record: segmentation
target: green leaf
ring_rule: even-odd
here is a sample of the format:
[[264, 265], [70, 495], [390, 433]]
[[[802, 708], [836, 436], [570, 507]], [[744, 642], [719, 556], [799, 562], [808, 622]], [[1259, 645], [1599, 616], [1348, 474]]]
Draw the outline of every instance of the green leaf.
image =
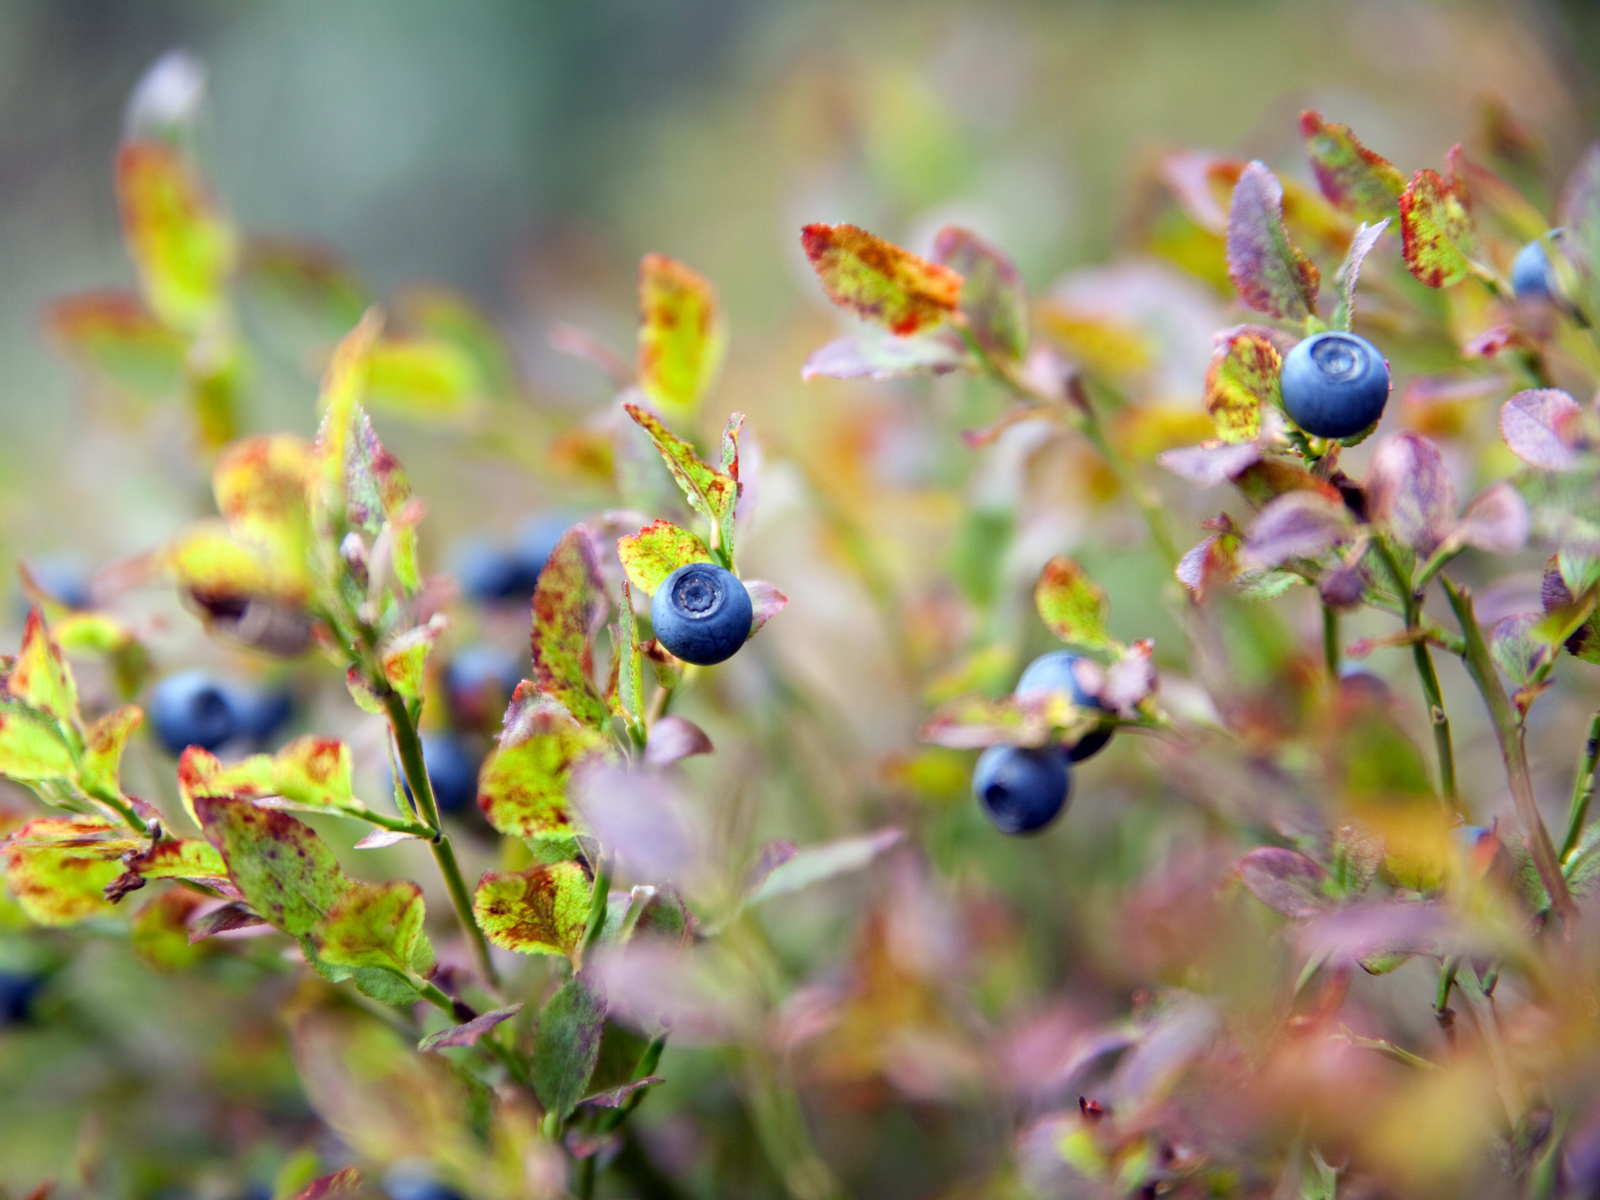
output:
[[586, 758], [609, 753], [609, 741], [601, 732], [578, 723], [558, 704], [524, 686], [519, 688], [508, 715], [500, 746], [489, 756], [480, 773], [478, 803], [491, 825], [501, 833], [525, 838], [569, 834], [575, 825], [566, 798], [566, 788], [573, 769]]
[[811, 224], [802, 230], [802, 246], [831, 301], [899, 336], [913, 334], [944, 321], [955, 312], [962, 293], [962, 277], [952, 269], [929, 262], [854, 225]]
[[334, 854], [310, 827], [283, 812], [259, 808], [243, 799], [199, 795], [193, 798], [195, 814], [207, 839], [221, 852], [234, 881], [252, 910], [277, 928], [297, 938], [305, 938], [334, 906], [347, 886]]
[[101, 798], [122, 796], [120, 785], [120, 764], [129, 737], [142, 720], [142, 709], [133, 705], [126, 705], [106, 714], [88, 728], [86, 736], [86, 745], [79, 773], [80, 784], [87, 794]]
[[78, 700], [72, 673], [59, 647], [51, 637], [40, 608], [36, 605], [28, 613], [19, 653], [6, 680], [7, 688], [11, 697], [40, 713], [56, 719], [67, 737], [74, 738], [78, 716]]
[[594, 679], [593, 640], [608, 606], [591, 540], [583, 526], [576, 526], [565, 533], [547, 559], [538, 579], [532, 600], [533, 616], [532, 651], [535, 676], [540, 690], [566, 707], [580, 722], [601, 730], [609, 720], [609, 712]]
[[1353, 327], [1355, 293], [1361, 269], [1365, 259], [1389, 225], [1391, 220], [1387, 217], [1374, 225], [1362, 224], [1352, 238], [1350, 247], [1335, 279], [1340, 295], [1331, 327], [1348, 331]]
[[371, 302], [367, 287], [347, 262], [319, 243], [282, 238], [251, 236], [244, 243], [237, 281], [248, 303], [263, 310], [279, 324], [293, 323], [298, 334], [287, 353], [297, 355], [320, 351], [355, 325]]
[[1017, 269], [1005, 254], [967, 229], [950, 226], [940, 231], [934, 242], [934, 261], [957, 272], [962, 278], [959, 310], [965, 315], [970, 332], [987, 354], [1005, 361], [1021, 362], [1028, 347], [1028, 298]]
[[161, 323], [135, 294], [115, 291], [99, 291], [70, 296], [53, 302], [44, 313], [45, 330], [67, 358], [100, 382], [137, 399], [160, 400], [180, 395], [185, 384], [185, 339]]
[[1206, 379], [1204, 403], [1216, 424], [1219, 438], [1228, 442], [1251, 442], [1259, 436], [1262, 406], [1281, 406], [1280, 379], [1282, 361], [1278, 349], [1269, 338], [1258, 332], [1244, 330], [1217, 336], [1216, 345]]
[[705, 279], [684, 264], [658, 254], [646, 254], [641, 262], [639, 286], [640, 322], [638, 341], [639, 388], [665, 413], [686, 419], [693, 417], [722, 360], [725, 344], [715, 291]]
[[675, 570], [694, 562], [715, 562], [714, 558], [698, 536], [666, 521], [657, 520], [635, 534], [618, 538], [617, 549], [619, 558], [632, 584], [647, 595], [652, 595]]
[[149, 306], [165, 324], [187, 333], [199, 333], [216, 321], [225, 299], [224, 286], [234, 264], [234, 235], [189, 161], [168, 144], [136, 141], [123, 144], [116, 161], [116, 187], [126, 242]]
[[613, 712], [625, 720], [638, 723], [644, 720], [643, 657], [639, 646], [637, 624], [630, 585], [624, 579], [613, 643], [613, 658], [616, 668], [616, 687]]
[[532, 1080], [537, 1097], [547, 1112], [563, 1122], [573, 1112], [584, 1093], [597, 1062], [606, 1013], [606, 1003], [600, 980], [580, 971], [567, 980], [547, 1001], [540, 1013], [532, 1053]]
[[149, 967], [160, 972], [175, 972], [191, 966], [212, 948], [206, 945], [190, 943], [188, 925], [196, 907], [206, 902], [203, 897], [188, 889], [174, 888], [165, 891], [140, 907], [130, 922], [130, 945], [136, 956]]
[[1463, 280], [1472, 272], [1470, 262], [1472, 223], [1464, 195], [1453, 181], [1447, 181], [1435, 171], [1425, 168], [1415, 173], [1399, 202], [1404, 259], [1412, 276], [1432, 288], [1448, 287]]
[[41, 925], [62, 927], [113, 910], [104, 888], [122, 873], [121, 855], [142, 845], [139, 841], [118, 834], [126, 832], [98, 818], [42, 818], [31, 821], [12, 834], [4, 848], [6, 882], [28, 918]]
[[1287, 320], [1303, 320], [1315, 313], [1320, 274], [1309, 258], [1291, 241], [1283, 220], [1283, 187], [1273, 173], [1262, 162], [1250, 162], [1242, 171], [1232, 197], [1227, 230], [1227, 259], [1229, 276], [1247, 305], [1258, 311]]
[[393, 308], [396, 318], [407, 330], [452, 347], [471, 361], [479, 386], [488, 398], [497, 400], [515, 397], [520, 390], [515, 356], [501, 330], [474, 302], [458, 292], [435, 285], [407, 286], [396, 297]]
[[1300, 124], [1313, 169], [1324, 196], [1338, 208], [1365, 222], [1376, 222], [1395, 213], [1398, 199], [1405, 187], [1404, 176], [1392, 163], [1363, 146], [1346, 125], [1323, 122], [1319, 113], [1309, 110], [1301, 113]]
[[426, 975], [434, 960], [432, 948], [423, 930], [425, 909], [421, 888], [409, 880], [390, 880], [379, 883], [351, 882], [320, 920], [311, 929], [318, 956], [327, 963], [352, 968], [372, 968], [406, 974]]
[[463, 349], [445, 340], [422, 337], [386, 337], [374, 343], [371, 351], [366, 396], [369, 404], [414, 418], [449, 417], [469, 410], [484, 398], [486, 388], [476, 361]]
[[588, 872], [576, 862], [537, 863], [518, 873], [487, 872], [479, 883], [473, 901], [473, 913], [486, 936], [495, 945], [521, 953], [575, 956], [583, 938], [591, 902], [592, 885]]
[[890, 827], [868, 834], [845, 838], [802, 850], [772, 870], [750, 896], [748, 903], [757, 904], [778, 896], [789, 894], [843, 874], [859, 870], [903, 839], [903, 830]]
[[423, 693], [426, 659], [437, 640], [450, 625], [447, 614], [437, 613], [426, 624], [405, 630], [388, 643], [382, 652], [381, 665], [386, 680], [393, 689], [408, 700], [419, 700]]
[[[736, 478], [715, 469], [699, 458], [690, 444], [673, 433], [653, 414], [637, 405], [626, 402], [623, 406], [629, 415], [650, 437], [692, 507], [710, 522], [720, 541], [722, 553], [732, 559], [733, 522], [741, 488]], [[742, 416], [734, 414], [741, 422]]]
[[1106, 630], [1108, 603], [1104, 591], [1092, 582], [1075, 561], [1064, 556], [1055, 556], [1044, 566], [1035, 589], [1035, 601], [1040, 617], [1053, 634], [1067, 644], [1092, 649], [1110, 649], [1118, 645]]
[[194, 802], [200, 796], [254, 799], [277, 796], [291, 803], [317, 809], [333, 809], [358, 815], [369, 810], [352, 794], [353, 766], [350, 748], [340, 740], [305, 734], [289, 743], [274, 755], [255, 754], [225, 765], [209, 752], [197, 746], [188, 747], [180, 759], [177, 771], [180, 793], [186, 807], [198, 823]]
[[54, 779], [73, 779], [77, 772], [72, 750], [55, 724], [45, 722], [24, 709], [13, 706], [0, 706], [0, 775], [19, 782], [31, 784]]

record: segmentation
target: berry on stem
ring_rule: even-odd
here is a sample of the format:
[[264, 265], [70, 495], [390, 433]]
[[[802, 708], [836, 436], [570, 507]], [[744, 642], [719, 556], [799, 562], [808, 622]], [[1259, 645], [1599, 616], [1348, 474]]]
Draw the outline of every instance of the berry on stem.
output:
[[[1071, 651], [1059, 650], [1049, 652], [1037, 658], [1025, 669], [1016, 686], [1014, 695], [1023, 700], [1054, 692], [1064, 693], [1072, 703], [1080, 707], [1104, 711], [1104, 707], [1098, 698], [1086, 692], [1075, 674], [1074, 665], [1084, 657]], [[1082, 761], [1099, 752], [1111, 739], [1113, 730], [1101, 727], [1085, 734], [1069, 747], [1063, 747], [1068, 762]]]
[[1012, 835], [1029, 834], [1042, 830], [1057, 818], [1065, 807], [1070, 793], [1070, 774], [1065, 756], [1051, 748], [1032, 748], [1001, 745], [987, 748], [976, 762], [972, 781], [973, 791], [990, 820], [1000, 832]]
[[1323, 438], [1348, 438], [1372, 426], [1382, 415], [1391, 389], [1389, 367], [1377, 349], [1363, 337], [1340, 331], [1326, 331], [1297, 342], [1283, 361], [1280, 383], [1284, 407], [1291, 420], [1306, 433]]
[[652, 597], [651, 616], [655, 636], [667, 650], [685, 662], [700, 665], [718, 664], [734, 655], [749, 637], [754, 614], [750, 595], [736, 575], [716, 565], [700, 562], [682, 566], [671, 574]]
[[[1559, 283], [1545, 240], [1541, 238], [1528, 243], [1519, 251], [1512, 265], [1511, 281], [1514, 294], [1520, 300], [1550, 301], [1558, 295]], [[1551, 236], [1559, 236], [1562, 230], [1555, 230]]]
[[210, 751], [241, 734], [240, 715], [234, 700], [224, 686], [201, 671], [187, 671], [168, 676], [157, 683], [151, 692], [148, 708], [153, 728], [162, 744], [171, 754], [178, 755], [191, 744]]

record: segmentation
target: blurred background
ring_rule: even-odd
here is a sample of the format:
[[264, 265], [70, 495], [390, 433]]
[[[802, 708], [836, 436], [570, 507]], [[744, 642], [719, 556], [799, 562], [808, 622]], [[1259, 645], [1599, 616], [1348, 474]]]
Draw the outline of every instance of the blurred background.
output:
[[[951, 620], [938, 594], [877, 625], [874, 593], [951, 554], [961, 504], [1010, 503], [1004, 462], [977, 474], [956, 432], [990, 410], [951, 381], [879, 387], [799, 379], [800, 362], [846, 323], [823, 299], [797, 245], [801, 223], [849, 220], [917, 250], [945, 223], [967, 224], [1007, 249], [1036, 294], [1072, 270], [1149, 249], [1152, 180], [1162, 153], [1183, 146], [1257, 159], [1307, 179], [1295, 115], [1315, 107], [1410, 173], [1502, 112], [1539, 139], [1544, 181], [1560, 180], [1600, 125], [1600, 19], [1589, 2], [1080, 0], [998, 3], [733, 0], [163, 2], [7, 1], [0, 21], [0, 561], [69, 554], [91, 568], [153, 545], [213, 505], [181, 409], [134, 410], [86, 387], [43, 336], [40, 310], [63, 292], [131, 282], [110, 177], [128, 95], [149, 64], [173, 47], [193, 51], [209, 72], [195, 151], [241, 230], [312, 238], [337, 248], [377, 295], [426, 280], [478, 302], [507, 336], [523, 379], [518, 407], [475, 424], [378, 422], [430, 507], [423, 554], [440, 571], [463, 538], [509, 539], [530, 514], [610, 505], [592, 479], [539, 466], [544, 436], [601, 415], [615, 396], [601, 374], [549, 347], [551, 325], [575, 322], [631, 357], [638, 257], [655, 250], [689, 262], [718, 286], [730, 326], [730, 359], [704, 410], [704, 435], [741, 408], [769, 461], [800, 464], [770, 472], [746, 573], [773, 581], [795, 600], [762, 649], [801, 682], [803, 705], [753, 667], [732, 669], [695, 714], [726, 752], [702, 780], [711, 795], [740, 795], [742, 836], [816, 840], [894, 816], [885, 763], [956, 815], [923, 831], [985, 964], [966, 975], [977, 1009], [1011, 1020], [1014, 1000], [1056, 987], [1108, 934], [1085, 931], [1052, 889], [1058, 878], [1103, 867], [1107, 887], [1129, 884], [1182, 833], [1182, 824], [1145, 844], [1156, 810], [1103, 808], [1067, 843], [955, 847], [988, 833], [967, 809], [964, 759], [916, 754], [910, 734], [938, 687]], [[269, 1179], [296, 1144], [321, 1144], [257, 975], [217, 967], [201, 991], [182, 993], [112, 950], [91, 950], [69, 966], [36, 945], [5, 952], [65, 973], [48, 1032], [0, 1040], [0, 1181], [20, 1185], [76, 1168], [114, 1194], [236, 1196], [243, 1176]], [[937, 1195], [990, 1164], [1004, 1135], [938, 1107], [971, 1083], [958, 1038], [924, 1078], [874, 1058], [875, 1023], [911, 1017], [874, 1008], [824, 1056], [818, 1142], [855, 1194]], [[1125, 518], [1071, 505], [1082, 476], [1037, 480], [1040, 518], [1005, 578], [1024, 586], [1047, 554], [1086, 541], [1113, 546], [1081, 553], [1112, 594], [1116, 632], [1179, 652], [1183, 639], [1158, 602], [1166, 570], [1118, 554]], [[314, 432], [315, 361], [270, 347], [252, 366], [245, 429]], [[1163, 397], [1197, 409], [1211, 330], [1225, 322], [1226, 293], [1194, 284], [1191, 324], [1170, 331]], [[662, 1119], [652, 1152], [696, 1179], [744, 1180], [754, 1196], [773, 1183], [726, 1146], [713, 1168], [694, 1125]], [[857, 892], [773, 934], [796, 978], [831, 960]], [[192, 620], [165, 596], [144, 605], [159, 673], [217, 661]], [[854, 549], [837, 521], [812, 537], [814, 501], [874, 508], [869, 550], [883, 571], [837, 587], [816, 582]], [[667, 1059], [682, 1105], [741, 1129], [714, 1056]], [[1082, 1010], [1102, 1016], [1141, 974], [1101, 946], [1104, 990], [1080, 992]], [[338, 687], [308, 701], [298, 724], [361, 740]], [[1148, 797], [1159, 790], [1132, 757], [1107, 754], [1103, 792]], [[775, 697], [802, 717], [750, 731], [741, 710]], [[868, 1128], [847, 1114], [877, 1110], [884, 1085], [911, 1100]], [[521, 614], [479, 632], [514, 647], [526, 631]], [[932, 886], [909, 865], [894, 880], [903, 896]], [[931, 399], [944, 422], [935, 428], [910, 407]], [[1562, 745], [1576, 745], [1575, 714], [1556, 722]], [[1012, 628], [1004, 672], [1031, 637]], [[1477, 718], [1462, 717], [1458, 744], [1471, 747]], [[1182, 908], [1178, 892], [1146, 902]]]

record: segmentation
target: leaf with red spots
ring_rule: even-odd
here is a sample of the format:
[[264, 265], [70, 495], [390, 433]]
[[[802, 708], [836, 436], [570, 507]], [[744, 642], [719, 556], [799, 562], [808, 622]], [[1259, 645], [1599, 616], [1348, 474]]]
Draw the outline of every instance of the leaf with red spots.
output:
[[334, 1197], [348, 1195], [355, 1196], [361, 1187], [362, 1179], [359, 1170], [353, 1167], [348, 1167], [315, 1180], [295, 1195], [291, 1200], [330, 1200]]
[[78, 709], [76, 686], [70, 668], [44, 622], [42, 610], [34, 605], [27, 617], [20, 649], [6, 682], [10, 697], [39, 713], [55, 720], [67, 736], [75, 740]]
[[1301, 114], [1300, 123], [1308, 154], [1320, 188], [1327, 199], [1340, 209], [1363, 221], [1374, 222], [1394, 214], [1398, 199], [1405, 187], [1405, 177], [1392, 163], [1362, 145], [1347, 125], [1324, 122], [1319, 113], [1308, 110]]
[[[731, 561], [735, 518], [741, 487], [735, 475], [717, 470], [700, 459], [691, 445], [668, 429], [655, 415], [637, 405], [626, 403], [622, 406], [628, 414], [649, 436], [693, 509], [710, 521], [714, 532], [713, 541]], [[740, 413], [730, 417], [730, 427], [744, 419]]]
[[408, 700], [417, 700], [422, 698], [426, 660], [437, 640], [450, 625], [449, 616], [438, 612], [425, 624], [404, 630], [384, 647], [381, 656], [381, 666], [386, 680], [393, 689]]
[[371, 810], [352, 794], [353, 768], [350, 748], [340, 740], [313, 735], [296, 738], [273, 755], [253, 755], [225, 764], [199, 746], [190, 746], [181, 756], [177, 771], [180, 794], [189, 813], [198, 821], [195, 806], [198, 797], [236, 797], [254, 801], [275, 797], [312, 810], [335, 810], [359, 817]]
[[222, 853], [232, 879], [251, 909], [272, 925], [298, 939], [307, 937], [345, 891], [347, 883], [333, 853], [311, 828], [284, 812], [258, 808], [245, 799], [201, 795], [193, 798], [195, 814], [207, 839]]
[[565, 709], [525, 684], [519, 687], [508, 714], [500, 744], [489, 756], [480, 773], [478, 803], [489, 823], [501, 833], [524, 838], [569, 834], [575, 829], [566, 797], [567, 784], [576, 765], [590, 758], [609, 754], [609, 743], [602, 733], [578, 723]]
[[126, 142], [118, 154], [115, 174], [117, 195], [126, 241], [148, 304], [165, 324], [188, 333], [199, 333], [217, 321], [225, 301], [224, 289], [236, 256], [234, 234], [190, 161], [169, 144], [147, 141]]
[[592, 885], [588, 872], [576, 862], [566, 861], [551, 863], [536, 863], [520, 873], [485, 873], [476, 890], [472, 909], [480, 927], [493, 944], [521, 953], [575, 956], [582, 940], [591, 903]]
[[404, 978], [411, 974], [424, 975], [434, 966], [434, 953], [424, 930], [425, 907], [421, 888], [411, 881], [398, 879], [381, 882], [350, 882], [311, 931], [317, 954], [323, 962], [350, 968], [369, 968], [392, 972]]
[[725, 341], [716, 293], [708, 281], [684, 264], [658, 254], [646, 254], [641, 262], [639, 284], [640, 324], [638, 339], [638, 384], [648, 398], [665, 413], [675, 417], [692, 418], [722, 361]]
[[184, 389], [185, 339], [162, 323], [135, 294], [117, 291], [94, 291], [57, 299], [45, 309], [43, 324], [52, 341], [69, 360], [96, 381], [137, 399], [160, 400], [180, 395]]
[[1075, 561], [1064, 556], [1057, 556], [1049, 561], [1042, 570], [1035, 589], [1034, 598], [1040, 617], [1053, 634], [1067, 644], [1092, 649], [1108, 649], [1117, 646], [1104, 625], [1109, 611], [1105, 592], [1092, 581]]
[[647, 595], [652, 595], [675, 570], [694, 562], [715, 562], [699, 537], [668, 522], [658, 520], [640, 530], [637, 534], [621, 537], [617, 544], [618, 556], [631, 583]]
[[1281, 406], [1279, 378], [1283, 361], [1273, 341], [1260, 334], [1246, 330], [1225, 332], [1216, 336], [1212, 359], [1206, 378], [1204, 404], [1216, 424], [1219, 437], [1226, 443], [1253, 442], [1260, 433], [1262, 405]]
[[1412, 275], [1427, 286], [1438, 288], [1450, 286], [1467, 278], [1471, 271], [1472, 222], [1464, 193], [1455, 182], [1446, 180], [1435, 171], [1426, 168], [1415, 173], [1399, 202], [1404, 259]]
[[85, 748], [79, 772], [80, 784], [86, 793], [99, 799], [121, 798], [120, 777], [120, 764], [129, 737], [142, 720], [143, 712], [137, 706], [127, 705], [106, 714], [87, 729]]
[[1302, 320], [1315, 313], [1320, 274], [1309, 258], [1291, 241], [1283, 220], [1283, 187], [1273, 173], [1261, 162], [1251, 162], [1244, 168], [1234, 189], [1227, 229], [1227, 259], [1229, 276], [1245, 302], [1253, 309], [1283, 319]]
[[1328, 872], [1306, 856], [1290, 849], [1277, 847], [1263, 847], [1248, 853], [1239, 865], [1240, 876], [1246, 888], [1264, 905], [1283, 916], [1300, 919], [1316, 916], [1336, 906], [1331, 893], [1333, 882]]
[[610, 715], [594, 678], [593, 641], [609, 607], [590, 536], [584, 526], [575, 526], [562, 536], [540, 573], [532, 600], [532, 658], [539, 690], [559, 702], [582, 723], [604, 730]]
[[952, 269], [929, 262], [854, 225], [811, 224], [802, 230], [802, 245], [830, 300], [899, 336], [913, 334], [947, 320], [956, 310], [962, 294], [962, 276]]
[[123, 872], [121, 855], [138, 849], [143, 843], [126, 835], [126, 831], [98, 818], [78, 817], [70, 818], [43, 818], [31, 821], [13, 833], [0, 850], [4, 854], [6, 882], [29, 919], [46, 926], [67, 925], [112, 911], [104, 889]]
[[645, 714], [644, 701], [643, 656], [641, 652], [630, 584], [625, 579], [622, 584], [617, 623], [614, 627], [613, 648], [613, 665], [614, 687], [608, 698], [613, 713], [626, 721], [643, 722]]
[[115, 902], [128, 892], [142, 887], [149, 879], [179, 879], [201, 884], [233, 899], [244, 899], [229, 879], [226, 864], [215, 847], [201, 839], [168, 839], [122, 855], [124, 874], [106, 888], [107, 899]]
[[553, 993], [540, 1012], [532, 1055], [532, 1080], [535, 1092], [546, 1111], [563, 1121], [574, 1111], [593, 1073], [598, 1058], [607, 1009], [603, 985], [598, 976], [580, 970]]
[[933, 260], [961, 275], [960, 309], [974, 338], [990, 356], [1013, 362], [1021, 362], [1028, 346], [1028, 297], [1017, 268], [1004, 253], [970, 231], [952, 226], [942, 229], [935, 238]]

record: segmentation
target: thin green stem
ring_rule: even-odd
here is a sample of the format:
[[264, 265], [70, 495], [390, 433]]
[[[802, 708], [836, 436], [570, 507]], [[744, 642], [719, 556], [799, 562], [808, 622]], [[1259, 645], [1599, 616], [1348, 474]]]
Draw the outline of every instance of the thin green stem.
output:
[[1495, 1008], [1488, 992], [1470, 964], [1463, 964], [1457, 975], [1458, 985], [1471, 1010], [1482, 1037], [1496, 1085], [1512, 1130], [1516, 1129], [1526, 1111], [1526, 1103], [1501, 1037]]
[[487, 941], [473, 914], [471, 894], [462, 876], [449, 838], [442, 830], [437, 803], [427, 772], [415, 723], [401, 695], [385, 687], [384, 702], [403, 771], [420, 815], [430, 828], [430, 847], [484, 980], [491, 987], [498, 987], [498, 976], [490, 957]]
[[605, 925], [613, 866], [611, 856], [602, 852], [596, 867], [592, 888], [592, 898], [581, 946], [580, 961], [586, 960], [588, 953], [598, 943]]
[[1495, 727], [1513, 797], [1531, 857], [1556, 913], [1570, 923], [1577, 911], [1539, 809], [1529, 773], [1521, 720], [1506, 694], [1474, 614], [1470, 590], [1456, 587], [1446, 575], [1440, 578], [1462, 629], [1467, 651], [1463, 661], [1483, 697]]
[[1421, 618], [1422, 597], [1407, 577], [1388, 541], [1380, 536], [1373, 541], [1403, 601], [1407, 633], [1411, 635], [1413, 659], [1428, 709], [1439, 765], [1441, 795], [1448, 807], [1459, 813], [1460, 809], [1450, 724], [1443, 702], [1442, 691], [1427, 642], [1422, 635]]
[[1340, 647], [1339, 642], [1339, 615], [1337, 609], [1325, 603], [1322, 607], [1323, 627], [1323, 650], [1325, 667], [1331, 684], [1336, 684], [1339, 676]]
[[1595, 788], [1597, 762], [1600, 762], [1600, 711], [1596, 711], [1590, 723], [1584, 750], [1576, 775], [1567, 823], [1567, 829], [1560, 856], [1563, 867], [1568, 864], [1580, 843], [1589, 805]]
[[1461, 964], [1461, 957], [1452, 955], [1446, 958], [1442, 964], [1434, 1008], [1435, 1016], [1443, 1021], [1448, 1009], [1449, 997]]

